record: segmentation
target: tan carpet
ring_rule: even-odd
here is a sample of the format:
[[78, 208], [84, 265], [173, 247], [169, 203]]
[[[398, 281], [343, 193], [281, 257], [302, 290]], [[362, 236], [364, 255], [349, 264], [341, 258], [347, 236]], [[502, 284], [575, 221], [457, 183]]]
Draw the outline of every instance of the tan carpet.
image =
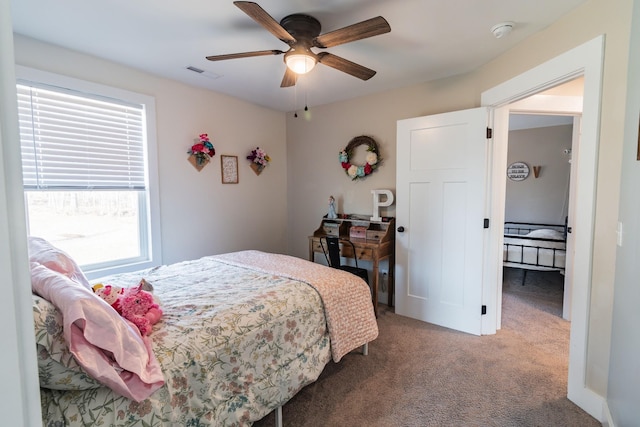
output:
[[[562, 277], [557, 273], [529, 272], [525, 287], [520, 286], [522, 270], [506, 269], [503, 299], [503, 328], [496, 335], [477, 337], [400, 316], [383, 307], [378, 320], [380, 332], [378, 339], [371, 343], [369, 357], [353, 352], [337, 364], [330, 362], [316, 382], [306, 387], [283, 407], [284, 426], [502, 426], [601, 426], [598, 422], [568, 400], [566, 396], [569, 323], [561, 319], [562, 300]], [[273, 413], [253, 425], [259, 427], [276, 425]]]

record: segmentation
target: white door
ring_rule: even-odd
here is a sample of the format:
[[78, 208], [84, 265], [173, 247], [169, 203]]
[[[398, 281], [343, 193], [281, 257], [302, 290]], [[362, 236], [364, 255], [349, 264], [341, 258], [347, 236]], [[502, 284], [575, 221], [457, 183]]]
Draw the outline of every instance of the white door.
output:
[[486, 134], [488, 115], [487, 108], [474, 109], [397, 121], [397, 184], [396, 211], [398, 231], [396, 235], [396, 313], [465, 332], [480, 335], [481, 331], [482, 290], [486, 168], [489, 143]]

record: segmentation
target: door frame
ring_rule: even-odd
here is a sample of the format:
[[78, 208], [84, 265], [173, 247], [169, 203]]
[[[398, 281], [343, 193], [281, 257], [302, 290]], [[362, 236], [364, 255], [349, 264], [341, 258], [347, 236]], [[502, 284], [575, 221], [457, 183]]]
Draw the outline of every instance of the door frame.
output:
[[30, 278], [23, 190], [21, 186], [22, 176], [19, 139], [14, 50], [10, 5], [8, 0], [0, 0], [0, 75], [0, 178], [3, 182], [0, 186], [0, 257], [0, 279], [3, 284], [3, 297], [0, 301], [0, 320], [3, 326], [0, 332], [0, 341], [13, 351], [4, 351], [0, 358], [3, 398], [0, 407], [4, 424], [33, 426], [42, 424], [36, 347], [33, 339], [34, 335]]
[[[575, 230], [574, 279], [569, 357], [568, 398], [597, 419], [602, 421], [604, 398], [587, 388], [586, 377], [590, 290], [591, 290], [598, 147], [599, 141], [601, 93], [604, 51], [604, 35], [601, 35], [518, 76], [482, 93], [481, 104], [493, 110], [493, 145], [490, 175], [490, 208], [492, 223], [497, 224], [504, 223], [505, 189], [504, 168], [507, 154], [509, 105], [515, 102], [580, 76], [584, 77], [582, 134], [577, 161], [579, 165], [576, 181], [579, 185], [576, 200]], [[482, 334], [496, 333], [498, 316], [497, 309], [499, 267], [501, 270], [502, 248], [499, 244], [503, 231], [493, 226], [490, 232], [483, 290], [483, 300], [488, 306], [487, 316], [483, 316]]]

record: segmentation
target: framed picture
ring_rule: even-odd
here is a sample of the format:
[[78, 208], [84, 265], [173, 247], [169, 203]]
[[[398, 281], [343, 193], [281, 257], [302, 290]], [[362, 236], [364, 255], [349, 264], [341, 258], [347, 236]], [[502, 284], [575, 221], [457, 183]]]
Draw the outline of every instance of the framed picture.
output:
[[229, 155], [220, 155], [221, 162], [222, 184], [235, 184], [239, 182], [238, 177], [238, 157]]

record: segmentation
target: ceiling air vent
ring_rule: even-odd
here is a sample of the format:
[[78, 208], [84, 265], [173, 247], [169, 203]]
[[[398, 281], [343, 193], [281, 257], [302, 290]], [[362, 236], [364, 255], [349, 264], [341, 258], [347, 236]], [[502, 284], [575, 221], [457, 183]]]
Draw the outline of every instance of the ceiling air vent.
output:
[[207, 71], [201, 69], [193, 66], [187, 66], [186, 69], [194, 72], [199, 74], [204, 77], [206, 77], [210, 79], [217, 79], [221, 77], [222, 75]]

